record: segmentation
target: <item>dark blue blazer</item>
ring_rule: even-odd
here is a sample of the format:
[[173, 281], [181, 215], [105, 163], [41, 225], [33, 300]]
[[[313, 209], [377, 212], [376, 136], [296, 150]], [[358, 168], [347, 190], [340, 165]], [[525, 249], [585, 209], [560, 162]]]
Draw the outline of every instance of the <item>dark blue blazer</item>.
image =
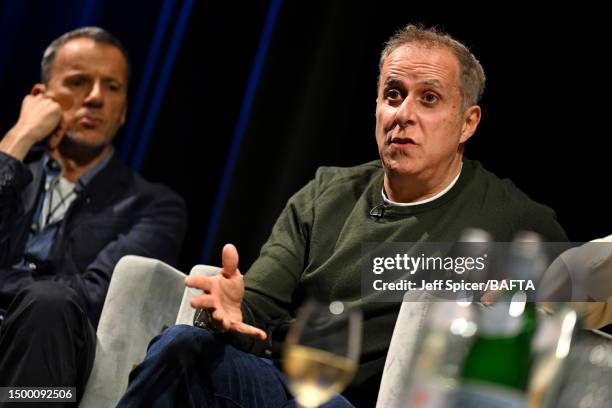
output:
[[48, 279], [64, 283], [76, 291], [86, 306], [92, 325], [97, 325], [114, 266], [121, 257], [130, 254], [156, 258], [173, 265], [177, 262], [185, 232], [187, 219], [184, 201], [176, 194], [164, 186], [148, 182], [130, 169], [114, 156], [104, 168], [89, 182], [71, 205], [59, 227], [47, 261], [37, 264], [32, 271], [25, 271], [11, 267], [22, 258], [32, 223], [38, 199], [44, 188], [44, 174], [42, 158], [26, 165], [10, 156], [0, 152], [0, 309], [6, 309], [19, 290], [37, 280]]

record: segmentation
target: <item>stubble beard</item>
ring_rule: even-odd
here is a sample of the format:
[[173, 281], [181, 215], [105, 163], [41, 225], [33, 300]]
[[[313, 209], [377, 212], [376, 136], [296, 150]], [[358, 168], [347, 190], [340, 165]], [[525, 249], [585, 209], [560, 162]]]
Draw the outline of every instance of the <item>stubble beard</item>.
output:
[[57, 149], [65, 157], [74, 161], [79, 165], [86, 165], [100, 156], [110, 144], [113, 138], [105, 138], [101, 143], [90, 143], [76, 136], [72, 130], [67, 130]]

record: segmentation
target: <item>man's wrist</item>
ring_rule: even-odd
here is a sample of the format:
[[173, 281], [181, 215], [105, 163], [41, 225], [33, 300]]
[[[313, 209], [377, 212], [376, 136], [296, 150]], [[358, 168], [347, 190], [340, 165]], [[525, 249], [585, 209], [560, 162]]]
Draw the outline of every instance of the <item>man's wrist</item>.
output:
[[23, 161], [30, 149], [36, 142], [36, 140], [30, 137], [26, 131], [19, 127], [15, 126], [6, 133], [4, 137], [0, 141], [0, 151], [12, 156], [18, 160]]
[[218, 328], [214, 323], [211, 315], [209, 310], [202, 308], [196, 309], [194, 317], [193, 324], [196, 327], [207, 329], [213, 332], [218, 333], [224, 332]]

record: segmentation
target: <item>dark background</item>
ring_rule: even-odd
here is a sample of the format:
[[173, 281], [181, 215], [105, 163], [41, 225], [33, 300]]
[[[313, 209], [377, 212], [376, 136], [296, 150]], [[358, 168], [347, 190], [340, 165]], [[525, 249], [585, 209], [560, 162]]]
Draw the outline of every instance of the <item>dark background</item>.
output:
[[82, 25], [99, 25], [116, 34], [125, 43], [133, 63], [128, 122], [115, 141], [119, 155], [149, 179], [168, 184], [187, 199], [190, 222], [180, 267], [187, 272], [195, 262], [219, 263], [219, 250], [226, 241], [238, 245], [243, 272], [252, 263], [288, 197], [306, 183], [320, 165], [350, 166], [378, 158], [373, 132], [378, 56], [384, 41], [397, 29], [409, 22], [437, 24], [468, 45], [482, 63], [488, 76], [481, 124], [465, 153], [501, 177], [509, 177], [532, 198], [553, 207], [572, 241], [590, 240], [612, 233], [612, 219], [607, 197], [610, 186], [610, 86], [608, 21], [602, 10], [572, 6], [535, 10], [531, 3], [481, 8], [466, 3], [452, 10], [435, 1], [415, 8], [414, 2], [293, 1], [287, 0], [228, 2], [161, 0], [144, 2], [111, 0], [55, 1], [0, 1], [0, 135], [7, 131], [16, 120], [21, 100], [39, 78], [39, 60], [46, 45], [59, 34]]

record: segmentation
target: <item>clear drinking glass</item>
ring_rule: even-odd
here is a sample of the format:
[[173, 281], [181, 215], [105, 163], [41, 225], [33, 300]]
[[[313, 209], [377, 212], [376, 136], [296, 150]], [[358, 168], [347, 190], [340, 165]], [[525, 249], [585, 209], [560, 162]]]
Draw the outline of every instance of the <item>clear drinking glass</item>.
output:
[[295, 321], [290, 328], [286, 340], [283, 356], [283, 368], [289, 380], [291, 390], [299, 406], [306, 408], [317, 407], [343, 391], [353, 378], [357, 369], [361, 347], [362, 317], [361, 311], [350, 307], [346, 304], [339, 301], [324, 303], [314, 300], [308, 300], [300, 310]]

